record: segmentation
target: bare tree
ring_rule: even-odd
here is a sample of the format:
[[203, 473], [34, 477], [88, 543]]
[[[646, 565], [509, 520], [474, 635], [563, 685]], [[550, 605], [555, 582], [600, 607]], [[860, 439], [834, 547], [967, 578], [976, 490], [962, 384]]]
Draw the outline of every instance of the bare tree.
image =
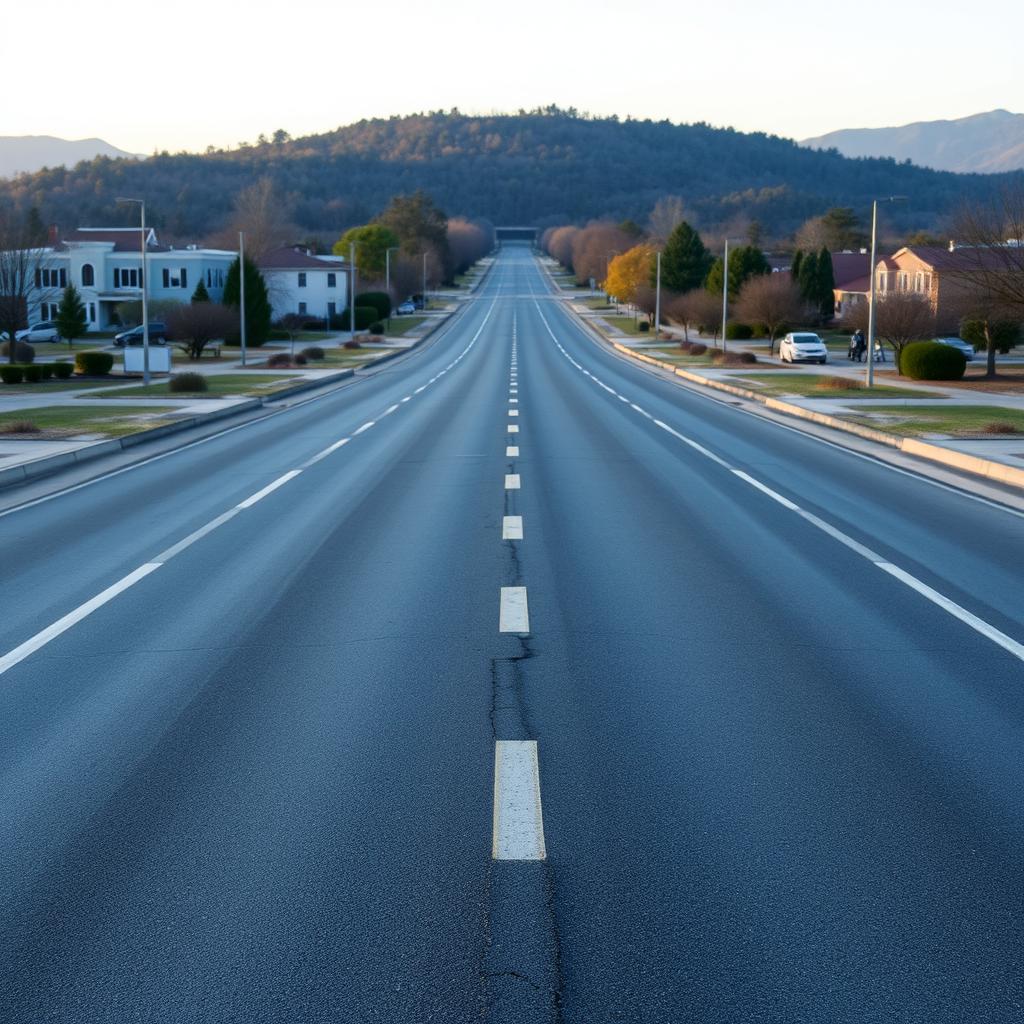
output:
[[[900, 362], [903, 349], [912, 342], [931, 339], [935, 333], [935, 313], [929, 298], [922, 294], [914, 292], [888, 292], [876, 298], [875, 332], [877, 338], [890, 344], [894, 350], [897, 371], [901, 373]], [[844, 321], [852, 330], [868, 330], [869, 303], [858, 303], [850, 309]]]
[[652, 239], [664, 242], [678, 225], [685, 220], [693, 221], [692, 217], [687, 217], [684, 201], [680, 196], [668, 195], [660, 198], [655, 204], [650, 215], [648, 224]]
[[768, 331], [770, 345], [769, 354], [774, 352], [775, 339], [786, 327], [801, 322], [808, 314], [807, 305], [798, 286], [789, 275], [780, 273], [755, 276], [747, 280], [741, 288], [735, 307], [740, 318], [749, 323], [756, 322], [763, 323]]
[[666, 312], [667, 317], [684, 327], [684, 337], [687, 341], [689, 328], [712, 333], [717, 340], [721, 324], [721, 299], [702, 288], [697, 288], [683, 294], [672, 297], [667, 303]]
[[167, 316], [168, 336], [186, 352], [191, 360], [199, 360], [207, 343], [218, 339], [224, 339], [230, 332], [238, 330], [238, 313], [233, 308], [214, 302], [180, 303]]
[[572, 265], [578, 282], [582, 285], [588, 284], [590, 277], [600, 282], [606, 277], [610, 260], [614, 255], [624, 253], [635, 245], [635, 239], [616, 225], [605, 222], [594, 222], [579, 231], [573, 238]]
[[42, 265], [49, 253], [38, 230], [27, 217], [20, 216], [9, 206], [0, 207], [0, 330], [10, 337], [9, 362], [16, 362], [15, 333], [27, 325], [28, 300], [35, 287]]
[[293, 222], [290, 204], [277, 193], [270, 177], [263, 177], [237, 194], [234, 203], [234, 213], [227, 229], [217, 234], [213, 240], [214, 244], [226, 249], [235, 250], [238, 244], [238, 231], [244, 232], [246, 255], [258, 263], [261, 256], [274, 249], [294, 241], [299, 236], [299, 230]]

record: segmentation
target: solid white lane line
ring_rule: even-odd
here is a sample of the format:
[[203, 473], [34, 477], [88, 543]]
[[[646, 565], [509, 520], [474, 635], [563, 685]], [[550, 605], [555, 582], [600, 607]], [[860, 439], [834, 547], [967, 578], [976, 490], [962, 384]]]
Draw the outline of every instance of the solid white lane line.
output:
[[359, 435], [373, 427], [376, 423], [376, 421], [372, 420], [363, 424], [353, 432], [353, 437]]
[[268, 495], [291, 480], [300, 475], [301, 470], [293, 470], [284, 474], [234, 507], [240, 510], [246, 509], [251, 507]]
[[161, 562], [150, 562], [142, 565], [100, 593], [32, 637], [0, 658], [0, 676], [7, 671], [60, 635], [161, 566]]
[[688, 437], [680, 433], [660, 420], [655, 419], [653, 422], [659, 427], [673, 436], [717, 464], [731, 471], [733, 468], [730, 464], [702, 445]]
[[237, 507], [233, 507], [198, 529], [157, 556], [153, 561], [161, 564], [165, 563], [203, 537], [236, 516], [241, 510]]
[[505, 474], [505, 490], [520, 489], [520, 474]]
[[495, 747], [492, 859], [520, 861], [544, 860], [546, 855], [544, 836], [537, 749], [536, 741], [506, 741], [498, 740]]
[[506, 457], [510, 458], [519, 457], [519, 446], [506, 446]]
[[501, 587], [500, 598], [499, 623], [499, 631], [503, 633], [529, 633], [529, 625], [527, 588], [520, 586], [515, 587]]
[[883, 557], [869, 548], [861, 544], [835, 527], [801, 508], [797, 510], [797, 514], [842, 544], [854, 551], [867, 560], [877, 564], [886, 561]]
[[507, 427], [507, 433], [519, 433], [519, 426], [513, 423], [509, 423]]
[[1007, 651], [1019, 660], [1024, 661], [1024, 645], [1005, 634], [993, 626], [933, 589], [901, 568], [889, 562], [876, 562], [878, 568], [891, 575], [980, 634]]
[[317, 463], [348, 443], [350, 439], [346, 437], [334, 443], [312, 457], [299, 468], [305, 469]]
[[736, 469], [731, 470], [735, 475], [791, 511], [800, 511], [800, 507], [791, 501], [760, 482], [743, 471]]
[[523, 525], [522, 516], [503, 516], [502, 540], [519, 540], [523, 539]]

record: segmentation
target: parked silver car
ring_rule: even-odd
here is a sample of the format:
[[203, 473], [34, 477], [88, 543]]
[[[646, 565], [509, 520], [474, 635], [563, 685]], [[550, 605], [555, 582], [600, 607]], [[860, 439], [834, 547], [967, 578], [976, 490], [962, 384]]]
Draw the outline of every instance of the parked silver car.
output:
[[966, 342], [958, 337], [938, 337], [933, 340], [940, 344], [955, 348], [963, 353], [967, 361], [971, 361], [976, 353], [975, 347], [971, 344]]
[[60, 341], [59, 334], [56, 323], [52, 321], [43, 321], [32, 324], [27, 328], [16, 332], [16, 340], [30, 343]]
[[804, 361], [824, 364], [828, 363], [828, 351], [820, 336], [812, 332], [789, 332], [780, 343], [779, 350], [780, 361], [792, 363]]

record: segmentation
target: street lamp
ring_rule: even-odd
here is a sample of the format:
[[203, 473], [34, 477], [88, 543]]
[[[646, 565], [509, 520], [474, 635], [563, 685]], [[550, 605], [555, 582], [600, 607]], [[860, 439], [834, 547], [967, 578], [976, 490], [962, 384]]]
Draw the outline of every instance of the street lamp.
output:
[[897, 202], [906, 201], [908, 197], [904, 196], [890, 196], [880, 199], [874, 199], [872, 206], [872, 225], [870, 263], [869, 267], [870, 277], [868, 321], [866, 385], [870, 389], [873, 385], [873, 369], [875, 338], [875, 312], [877, 226], [877, 210], [879, 202]]
[[356, 247], [354, 242], [350, 242], [349, 267], [349, 285], [350, 341], [355, 348], [355, 300], [356, 278]]
[[240, 325], [241, 366], [245, 368], [247, 354], [245, 300], [244, 232], [239, 231], [239, 293], [240, 303], [239, 307]]
[[[620, 255], [622, 253], [618, 250], [606, 251], [605, 258], [605, 273], [603, 282], [606, 299], [610, 297], [607, 285], [607, 281], [610, 263], [610, 259], [614, 256]], [[618, 305], [616, 296], [616, 307]]]
[[143, 332], [143, 382], [146, 386], [150, 383], [149, 334], [147, 291], [147, 256], [145, 210], [145, 200], [139, 198], [117, 197], [116, 202], [122, 204], [140, 204], [140, 236], [141, 268], [141, 288]]
[[656, 342], [659, 336], [660, 326], [661, 292], [661, 264], [662, 254], [660, 250], [656, 254], [656, 297], [655, 316], [654, 333]]
[[386, 292], [388, 295], [390, 304], [390, 252], [397, 251], [401, 248], [397, 246], [395, 247], [390, 247], [386, 249]]
[[422, 256], [422, 307], [425, 313], [428, 307], [427, 294], [427, 253], [425, 250]]

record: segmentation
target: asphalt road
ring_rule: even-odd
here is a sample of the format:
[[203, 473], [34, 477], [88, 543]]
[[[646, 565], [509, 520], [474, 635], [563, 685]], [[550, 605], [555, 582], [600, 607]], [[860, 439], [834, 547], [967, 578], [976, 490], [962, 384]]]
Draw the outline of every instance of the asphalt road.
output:
[[473, 301], [433, 343], [359, 384], [0, 518], [0, 1020], [7, 1022], [347, 1022], [382, 1021], [743, 1022], [1011, 1022], [1024, 1018], [1024, 585], [1024, 517], [690, 393], [604, 351], [568, 315], [525, 248], [508, 247]]

